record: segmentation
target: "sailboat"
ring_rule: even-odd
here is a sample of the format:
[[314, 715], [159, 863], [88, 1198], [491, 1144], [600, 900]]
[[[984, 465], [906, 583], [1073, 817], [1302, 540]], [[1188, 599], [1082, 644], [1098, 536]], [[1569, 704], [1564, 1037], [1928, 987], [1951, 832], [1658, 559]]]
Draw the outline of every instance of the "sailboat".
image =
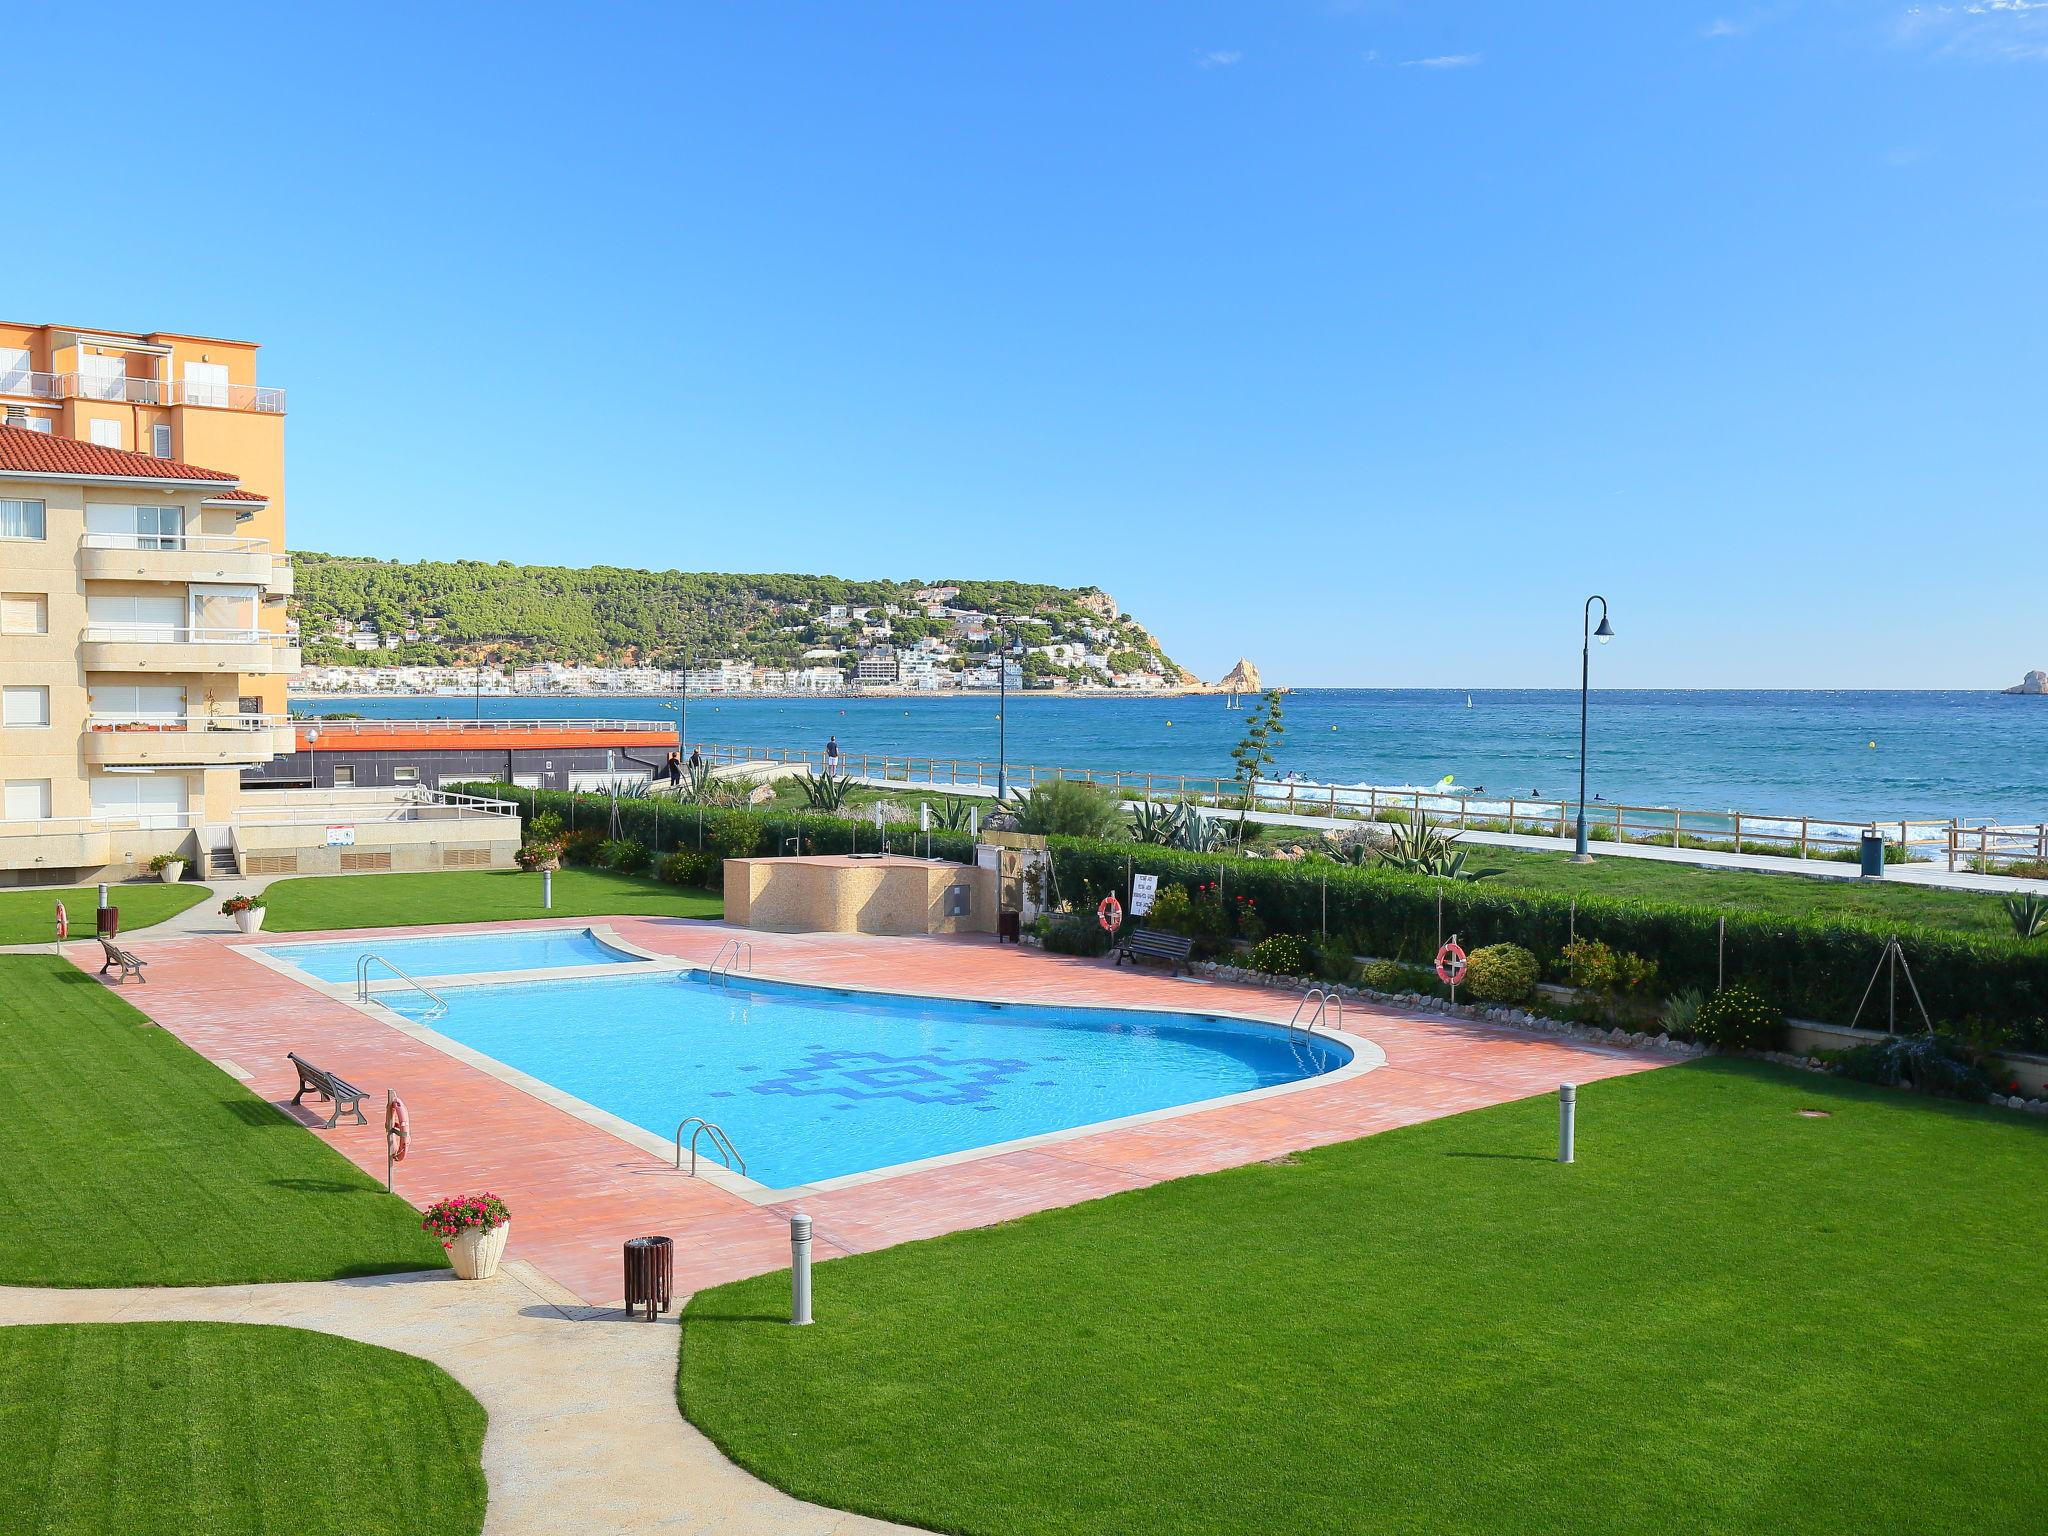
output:
[[1465, 708], [1469, 709], [1473, 708], [1473, 702], [1472, 695], [1468, 693], [1465, 704]]

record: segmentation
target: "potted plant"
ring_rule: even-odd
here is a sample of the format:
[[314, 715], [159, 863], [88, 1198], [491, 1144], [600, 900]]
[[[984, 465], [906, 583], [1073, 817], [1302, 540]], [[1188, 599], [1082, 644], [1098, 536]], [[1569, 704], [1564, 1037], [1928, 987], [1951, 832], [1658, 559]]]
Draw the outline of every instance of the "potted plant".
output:
[[437, 1235], [448, 1253], [457, 1277], [466, 1280], [490, 1279], [495, 1274], [509, 1237], [510, 1212], [501, 1197], [487, 1193], [442, 1198], [426, 1209], [421, 1228]]
[[159, 853], [150, 858], [147, 863], [147, 867], [150, 872], [158, 875], [164, 883], [176, 883], [182, 880], [186, 864], [182, 856], [171, 853]]
[[221, 904], [220, 911], [234, 919], [239, 930], [244, 933], [253, 933], [261, 930], [264, 918], [266, 905], [262, 897], [239, 895], [228, 898]]

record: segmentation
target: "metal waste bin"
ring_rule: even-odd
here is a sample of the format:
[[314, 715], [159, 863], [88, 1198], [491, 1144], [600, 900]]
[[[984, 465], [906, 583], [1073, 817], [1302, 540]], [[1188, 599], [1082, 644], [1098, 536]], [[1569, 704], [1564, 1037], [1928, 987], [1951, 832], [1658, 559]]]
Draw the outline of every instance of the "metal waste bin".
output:
[[1862, 878], [1880, 878], [1884, 877], [1885, 857], [1885, 843], [1881, 833], [1866, 828], [1861, 834], [1860, 857], [1860, 867]]

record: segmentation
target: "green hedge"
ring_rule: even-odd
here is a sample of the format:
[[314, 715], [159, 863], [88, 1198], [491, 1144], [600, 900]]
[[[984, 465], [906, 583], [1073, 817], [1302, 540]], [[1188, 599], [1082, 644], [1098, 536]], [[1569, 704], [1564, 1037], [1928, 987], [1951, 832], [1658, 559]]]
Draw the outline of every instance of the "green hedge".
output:
[[[1250, 895], [1266, 932], [1340, 936], [1358, 952], [1417, 963], [1429, 960], [1438, 946], [1438, 897], [1444, 936], [1455, 932], [1466, 948], [1515, 942], [1548, 963], [1574, 933], [1573, 904], [1566, 896], [1514, 888], [1499, 881], [1460, 884], [1380, 869], [1200, 855], [1131, 842], [1051, 838], [1056, 889], [1045, 894], [1086, 912], [1111, 892], [1129, 906], [1128, 874], [1134, 870], [1191, 887], [1221, 877], [1226, 896]], [[1784, 917], [1726, 914], [1726, 981], [1748, 986], [1793, 1017], [1848, 1024], [1890, 934], [1898, 931], [1919, 989], [1937, 1025], [2004, 1028], [2014, 1049], [2048, 1048], [2048, 945], [1840, 920]], [[702, 809], [641, 800], [619, 802], [621, 830], [659, 855], [680, 849], [720, 848], [727, 825], [751, 847], [723, 849], [730, 856], [777, 854], [796, 836], [811, 853], [874, 851], [879, 841], [872, 823], [822, 814]], [[1716, 990], [1717, 912], [1706, 907], [1582, 897], [1576, 904], [1576, 933], [1655, 960], [1660, 990]], [[608, 797], [479, 784], [449, 787], [518, 801], [529, 820], [536, 807], [608, 831]], [[970, 862], [972, 840], [963, 832], [933, 832], [933, 855]], [[887, 829], [892, 848], [924, 851], [925, 836], [902, 824]], [[1869, 1006], [1883, 1006], [1882, 982]]]

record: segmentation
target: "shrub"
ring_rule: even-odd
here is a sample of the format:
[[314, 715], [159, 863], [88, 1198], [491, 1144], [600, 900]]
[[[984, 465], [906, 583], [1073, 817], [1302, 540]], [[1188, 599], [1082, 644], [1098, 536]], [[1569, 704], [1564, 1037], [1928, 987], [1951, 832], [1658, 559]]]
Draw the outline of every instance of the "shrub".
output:
[[1249, 969], [1272, 975], [1303, 976], [1314, 974], [1316, 970], [1313, 946], [1306, 939], [1290, 934], [1274, 934], [1255, 944], [1242, 959]]
[[490, 1231], [506, 1224], [510, 1218], [509, 1210], [502, 1198], [487, 1192], [482, 1194], [443, 1198], [430, 1205], [423, 1214], [421, 1228], [438, 1236], [444, 1247], [450, 1246], [457, 1235], [468, 1230]]
[[1360, 968], [1360, 984], [1370, 990], [1388, 993], [1404, 993], [1418, 990], [1418, 979], [1415, 968], [1397, 961], [1382, 958], [1368, 961]]
[[1193, 933], [1191, 905], [1187, 890], [1179, 884], [1161, 884], [1156, 892], [1151, 910], [1142, 921], [1147, 925], [1168, 932], [1186, 935]]
[[551, 842], [533, 839], [523, 844], [515, 853], [515, 861], [520, 869], [530, 872], [560, 867], [563, 847], [559, 841]]
[[1891, 1086], [1910, 1087], [1929, 1094], [1982, 1101], [1994, 1088], [1964, 1042], [1938, 1032], [1921, 1035], [1892, 1037], [1841, 1052], [1831, 1063], [1836, 1071], [1853, 1080]]
[[1008, 807], [1017, 820], [1019, 831], [1034, 834], [1099, 839], [1115, 837], [1124, 829], [1120, 804], [1107, 788], [1074, 780], [1054, 779], [1035, 785], [1028, 793], [1014, 800]]
[[1092, 915], [1050, 914], [1039, 919], [1037, 930], [1044, 948], [1051, 953], [1091, 957], [1105, 954], [1111, 946], [1111, 936]]
[[587, 866], [600, 863], [600, 850], [606, 841], [603, 832], [595, 828], [583, 828], [567, 836], [563, 841], [562, 857], [564, 861], [571, 864]]
[[716, 853], [720, 858], [745, 858], [758, 856], [766, 826], [766, 818], [752, 812], [734, 810], [720, 815], [715, 821], [706, 819], [704, 842], [706, 850]]
[[695, 850], [682, 850], [667, 856], [661, 860], [657, 870], [658, 878], [666, 882], [689, 888], [722, 889], [723, 861], [715, 855]]
[[530, 819], [527, 836], [530, 841], [543, 844], [558, 843], [566, 836], [567, 828], [563, 818], [559, 813], [551, 810], [541, 812]]
[[1628, 1011], [1634, 1000], [1652, 984], [1658, 971], [1655, 962], [1633, 953], [1617, 950], [1602, 941], [1580, 939], [1566, 944], [1560, 954], [1560, 967], [1569, 985], [1590, 994], [1610, 1020]]
[[223, 914], [231, 916], [244, 911], [265, 909], [267, 903], [261, 895], [237, 895], [225, 899], [218, 910]]
[[1700, 1008], [1693, 1027], [1698, 1038], [1708, 1044], [1727, 1050], [1762, 1050], [1776, 1048], [1782, 1037], [1784, 1016], [1757, 993], [1742, 985], [1732, 985], [1714, 993]]
[[1705, 1002], [1704, 994], [1699, 989], [1686, 989], [1667, 998], [1660, 1017], [1665, 1030], [1671, 1036], [1689, 1038], [1695, 1034], [1699, 1014]]
[[619, 872], [635, 873], [646, 868], [651, 857], [646, 845], [630, 838], [603, 840], [597, 851], [599, 862]]
[[1474, 1001], [1486, 1003], [1510, 1003], [1523, 1001], [1532, 994], [1538, 978], [1538, 965], [1534, 955], [1519, 945], [1504, 943], [1477, 948], [1471, 952], [1461, 990]]
[[187, 862], [183, 853], [161, 852], [152, 856], [147, 862], [146, 867], [149, 872], [160, 874], [173, 863], [181, 864]]

